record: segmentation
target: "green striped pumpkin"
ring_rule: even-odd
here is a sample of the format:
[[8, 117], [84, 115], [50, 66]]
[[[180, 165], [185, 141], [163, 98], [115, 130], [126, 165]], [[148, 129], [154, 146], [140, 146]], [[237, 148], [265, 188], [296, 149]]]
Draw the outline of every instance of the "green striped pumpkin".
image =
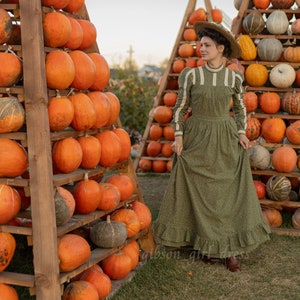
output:
[[287, 177], [279, 175], [275, 175], [271, 177], [270, 177], [266, 184], [266, 190], [268, 195], [270, 199], [277, 201], [284, 201], [289, 199], [289, 195], [291, 191], [291, 183], [289, 179]]

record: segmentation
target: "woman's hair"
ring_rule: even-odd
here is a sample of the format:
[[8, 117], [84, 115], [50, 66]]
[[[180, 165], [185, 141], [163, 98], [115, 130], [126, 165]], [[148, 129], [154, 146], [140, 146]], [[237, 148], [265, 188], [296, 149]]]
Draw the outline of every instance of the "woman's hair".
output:
[[228, 58], [229, 57], [230, 57], [232, 52], [230, 43], [222, 34], [217, 31], [213, 29], [207, 28], [205, 28], [199, 32], [198, 35], [199, 39], [200, 39], [205, 36], [210, 38], [218, 45], [224, 45], [224, 50], [223, 55]]

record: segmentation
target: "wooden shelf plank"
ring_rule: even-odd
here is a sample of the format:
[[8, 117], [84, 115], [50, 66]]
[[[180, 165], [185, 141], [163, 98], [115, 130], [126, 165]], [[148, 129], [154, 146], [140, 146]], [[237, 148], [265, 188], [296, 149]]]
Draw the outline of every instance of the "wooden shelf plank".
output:
[[0, 226], [0, 232], [8, 232], [14, 234], [24, 235], [31, 236], [32, 234], [32, 228], [19, 226], [1, 225]]
[[8, 284], [21, 286], [25, 287], [32, 288], [34, 287], [35, 283], [34, 275], [11, 272], [3, 271], [4, 272], [0, 272], [0, 282], [3, 283]]
[[299, 237], [300, 235], [300, 230], [298, 229], [288, 228], [290, 229], [286, 228], [271, 228], [272, 232], [280, 235], [284, 235], [295, 236]]
[[286, 173], [278, 172], [274, 170], [254, 170], [253, 168], [252, 173], [252, 174], [261, 175], [279, 175], [289, 177], [300, 177], [300, 172], [294, 172]]
[[300, 208], [300, 202], [292, 201], [277, 201], [266, 199], [261, 199], [259, 200], [261, 205], [265, 205], [266, 206], [275, 208], [280, 210], [285, 209], [291, 209], [295, 210], [298, 208]]

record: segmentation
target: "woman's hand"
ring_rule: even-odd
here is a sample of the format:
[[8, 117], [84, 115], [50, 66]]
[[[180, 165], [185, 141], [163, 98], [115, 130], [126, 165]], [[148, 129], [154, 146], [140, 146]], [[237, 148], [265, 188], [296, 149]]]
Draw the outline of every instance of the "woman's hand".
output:
[[173, 152], [177, 154], [179, 156], [180, 156], [183, 148], [183, 137], [181, 136], [176, 136], [175, 139], [174, 143], [172, 144], [172, 148]]
[[249, 140], [245, 134], [239, 134], [239, 141], [243, 148], [246, 149], [250, 148], [251, 146]]

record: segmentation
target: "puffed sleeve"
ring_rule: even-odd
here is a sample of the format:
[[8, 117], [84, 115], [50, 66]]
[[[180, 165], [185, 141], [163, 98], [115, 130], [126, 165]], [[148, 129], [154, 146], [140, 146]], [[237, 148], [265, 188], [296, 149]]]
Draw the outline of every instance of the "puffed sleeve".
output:
[[238, 133], [241, 134], [246, 134], [247, 122], [246, 108], [245, 106], [243, 97], [244, 91], [243, 83], [244, 77], [242, 73], [237, 71], [234, 72], [235, 82], [234, 93], [232, 97], [233, 102], [233, 106], [232, 108], [234, 113], [235, 121], [237, 125]]
[[175, 136], [183, 135], [183, 131], [185, 120], [185, 115], [187, 112], [190, 105], [190, 91], [193, 84], [193, 69], [189, 68], [185, 68], [180, 74], [178, 80], [179, 87], [178, 90], [178, 95], [176, 103], [174, 107], [172, 125], [174, 129]]

